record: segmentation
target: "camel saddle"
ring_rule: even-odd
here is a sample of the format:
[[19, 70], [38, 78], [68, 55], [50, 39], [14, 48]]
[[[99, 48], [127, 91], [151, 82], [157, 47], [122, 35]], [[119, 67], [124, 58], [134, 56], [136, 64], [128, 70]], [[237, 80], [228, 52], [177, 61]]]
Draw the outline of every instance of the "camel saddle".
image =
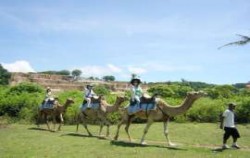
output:
[[54, 109], [55, 107], [55, 101], [57, 100], [49, 100], [47, 101], [43, 101], [42, 106], [41, 104], [41, 109]]
[[[102, 97], [102, 96], [97, 97], [99, 96], [93, 96], [95, 97], [91, 97], [91, 103], [94, 104], [99, 103], [100, 104]], [[84, 99], [83, 104], [86, 104], [88, 102], [85, 100]]]
[[131, 115], [135, 114], [135, 113], [143, 111], [146, 112], [153, 110], [157, 109], [156, 108], [155, 96], [151, 97], [146, 97], [144, 96], [140, 98], [140, 104], [139, 104], [135, 102], [136, 103], [131, 103], [129, 107], [128, 108], [128, 114]]
[[140, 98], [141, 104], [146, 104], [155, 103], [155, 97], [153, 96], [154, 97], [147, 96], [143, 96]]

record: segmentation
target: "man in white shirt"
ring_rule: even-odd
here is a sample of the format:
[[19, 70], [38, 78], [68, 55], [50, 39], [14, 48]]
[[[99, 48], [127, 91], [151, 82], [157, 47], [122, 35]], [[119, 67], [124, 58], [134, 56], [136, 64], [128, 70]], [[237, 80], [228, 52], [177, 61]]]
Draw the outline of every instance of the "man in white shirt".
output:
[[236, 104], [234, 103], [229, 103], [228, 105], [228, 109], [224, 111], [224, 112], [221, 118], [221, 123], [220, 128], [225, 130], [223, 131], [225, 131], [223, 139], [223, 149], [225, 149], [229, 148], [226, 144], [227, 141], [230, 136], [234, 137], [233, 138], [233, 143], [232, 147], [237, 149], [241, 148], [236, 143], [238, 138], [240, 138], [240, 135], [235, 125], [235, 117], [234, 110], [236, 106]]

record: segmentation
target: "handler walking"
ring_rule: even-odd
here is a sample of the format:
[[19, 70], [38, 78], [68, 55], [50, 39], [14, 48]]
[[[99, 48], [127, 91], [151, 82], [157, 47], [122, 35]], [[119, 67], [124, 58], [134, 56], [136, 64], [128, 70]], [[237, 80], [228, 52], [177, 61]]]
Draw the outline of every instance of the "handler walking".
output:
[[223, 131], [225, 131], [223, 139], [223, 144], [222, 148], [224, 149], [228, 149], [229, 148], [226, 144], [229, 137], [232, 136], [233, 138], [233, 142], [232, 147], [237, 149], [241, 148], [237, 145], [237, 139], [240, 138], [240, 135], [235, 125], [235, 117], [234, 110], [236, 106], [236, 104], [234, 103], [229, 103], [228, 105], [228, 109], [224, 111], [223, 116], [222, 114], [220, 128], [225, 130]]

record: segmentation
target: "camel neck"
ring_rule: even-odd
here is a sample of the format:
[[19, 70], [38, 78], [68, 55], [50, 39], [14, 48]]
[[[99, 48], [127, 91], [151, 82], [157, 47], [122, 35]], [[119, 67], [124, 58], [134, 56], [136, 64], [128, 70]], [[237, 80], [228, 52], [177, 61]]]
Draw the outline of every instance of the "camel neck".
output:
[[196, 98], [188, 96], [189, 97], [186, 97], [182, 104], [178, 106], [170, 106], [166, 104], [163, 107], [163, 111], [170, 116], [174, 116], [179, 115], [184, 113], [192, 106], [196, 99]]

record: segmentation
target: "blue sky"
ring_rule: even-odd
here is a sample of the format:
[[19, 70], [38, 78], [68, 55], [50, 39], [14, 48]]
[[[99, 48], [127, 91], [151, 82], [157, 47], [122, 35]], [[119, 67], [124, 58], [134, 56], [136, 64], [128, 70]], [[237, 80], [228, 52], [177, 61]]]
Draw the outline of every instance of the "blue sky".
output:
[[144, 81], [176, 81], [182, 79], [221, 84], [250, 81], [250, 45], [240, 47], [234, 46], [228, 47], [218, 50], [219, 46], [239, 39], [236, 34], [250, 35], [250, 0], [209, 0], [205, 1], [195, 0], [99, 0], [45, 0], [41, 1], [25, 0], [16, 0], [6, 1], [0, 0], [0, 63], [10, 71], [19, 71], [23, 72], [32, 71], [58, 70], [67, 69], [71, 70], [77, 68], [83, 70], [83, 76], [92, 76], [115, 75], [118, 80], [130, 80], [130, 73], [138, 73]]

